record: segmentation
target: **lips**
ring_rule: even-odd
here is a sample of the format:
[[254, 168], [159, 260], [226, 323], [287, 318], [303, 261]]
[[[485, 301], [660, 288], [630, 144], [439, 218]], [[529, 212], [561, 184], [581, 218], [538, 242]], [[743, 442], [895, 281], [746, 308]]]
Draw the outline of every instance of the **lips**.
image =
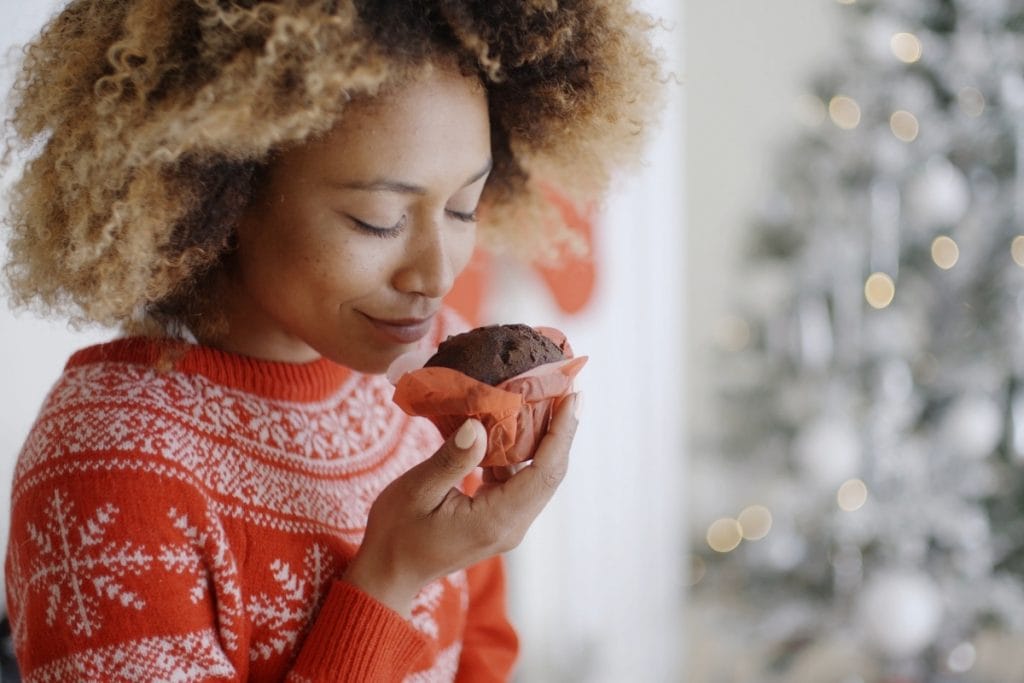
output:
[[417, 342], [429, 333], [433, 325], [434, 315], [423, 318], [379, 319], [362, 313], [372, 327], [388, 342], [402, 344], [411, 344]]

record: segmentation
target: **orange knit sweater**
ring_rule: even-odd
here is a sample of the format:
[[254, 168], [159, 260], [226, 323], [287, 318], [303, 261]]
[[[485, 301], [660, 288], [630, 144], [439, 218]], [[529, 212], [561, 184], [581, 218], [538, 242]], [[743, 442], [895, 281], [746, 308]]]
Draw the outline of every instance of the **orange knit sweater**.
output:
[[[512, 668], [518, 643], [505, 615], [503, 569], [498, 557], [425, 586], [408, 620], [338, 578], [362, 540], [369, 507], [385, 484], [434, 452], [442, 441], [429, 421], [408, 417], [391, 403], [392, 388], [382, 376], [360, 374], [322, 359], [305, 365], [262, 361], [191, 345], [169, 370], [159, 367], [166, 346], [151, 340], [125, 339], [76, 352], [47, 399], [19, 457], [13, 488], [11, 527], [5, 577], [16, 652], [26, 681], [504, 681]], [[454, 317], [443, 314], [436, 338], [450, 332]]]

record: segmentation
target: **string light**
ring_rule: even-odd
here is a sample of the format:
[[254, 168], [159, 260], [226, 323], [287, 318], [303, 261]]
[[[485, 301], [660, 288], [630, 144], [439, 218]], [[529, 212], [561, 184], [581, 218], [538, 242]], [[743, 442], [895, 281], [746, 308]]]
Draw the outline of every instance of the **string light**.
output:
[[921, 42], [914, 34], [905, 32], [893, 34], [890, 43], [890, 47], [897, 58], [906, 63], [912, 63], [917, 62], [921, 58], [923, 50]]
[[980, 116], [984, 111], [986, 104], [984, 96], [977, 88], [968, 86], [961, 89], [958, 93], [957, 97], [959, 106], [967, 115], [975, 118]]
[[861, 111], [859, 106], [855, 100], [850, 97], [843, 95], [837, 95], [830, 100], [828, 109], [830, 117], [835, 124], [840, 128], [844, 130], [851, 130], [855, 128], [859, 125], [861, 117]]
[[852, 512], [860, 509], [866, 502], [868, 494], [867, 488], [863, 481], [859, 479], [853, 479], [845, 482], [840, 486], [837, 495], [837, 501], [840, 508], [845, 511]]
[[721, 518], [712, 523], [709, 527], [707, 532], [706, 539], [709, 546], [716, 552], [725, 553], [732, 551], [739, 545], [742, 540], [742, 530], [738, 521], [731, 518]]
[[911, 142], [917, 138], [919, 131], [919, 123], [916, 117], [910, 112], [903, 110], [898, 110], [891, 115], [890, 120], [890, 127], [893, 133], [896, 137], [904, 142]]
[[1024, 267], [1024, 235], [1018, 235], [1013, 240], [1011, 244], [1011, 254], [1014, 261], [1019, 267]]
[[891, 277], [884, 273], [878, 272], [869, 276], [865, 284], [864, 291], [865, 297], [868, 303], [875, 309], [883, 309], [890, 305], [895, 296], [895, 285]]
[[931, 255], [933, 260], [940, 269], [948, 270], [955, 266], [959, 258], [959, 248], [956, 242], [951, 238], [947, 236], [940, 236], [934, 239], [931, 246]]
[[770, 511], [765, 507], [761, 505], [753, 505], [744, 509], [737, 518], [741, 528], [742, 537], [746, 540], [759, 540], [767, 536], [772, 526], [772, 516]]

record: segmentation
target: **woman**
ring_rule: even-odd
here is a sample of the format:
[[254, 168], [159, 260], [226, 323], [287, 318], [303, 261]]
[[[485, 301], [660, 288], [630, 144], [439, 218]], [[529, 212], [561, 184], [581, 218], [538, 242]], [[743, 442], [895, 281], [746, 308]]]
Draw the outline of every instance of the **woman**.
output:
[[16, 649], [27, 680], [507, 680], [514, 664], [517, 640], [505, 614], [501, 553], [517, 544], [565, 475], [580, 397], [563, 403], [530, 466], [519, 472], [486, 472], [482, 486], [472, 475], [488, 438], [479, 422], [471, 419], [445, 444], [426, 421], [407, 417], [393, 405], [383, 372], [398, 355], [456, 332], [460, 323], [440, 305], [482, 234], [495, 243], [540, 249], [564, 237], [546, 214], [542, 182], [582, 199], [603, 191], [615, 164], [635, 157], [638, 132], [649, 115], [658, 70], [645, 36], [651, 22], [619, 2], [511, 3], [190, 0], [74, 1], [29, 46], [13, 92], [15, 140], [37, 146], [11, 196], [8, 274], [16, 300], [124, 329], [123, 338], [75, 353], [43, 407], [20, 455], [14, 485], [6, 581]]

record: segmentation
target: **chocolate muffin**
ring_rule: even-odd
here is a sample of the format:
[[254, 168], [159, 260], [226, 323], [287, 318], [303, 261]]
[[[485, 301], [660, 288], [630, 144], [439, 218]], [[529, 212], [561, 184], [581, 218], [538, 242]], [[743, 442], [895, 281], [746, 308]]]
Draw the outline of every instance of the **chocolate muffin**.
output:
[[495, 386], [508, 379], [542, 364], [564, 360], [564, 351], [553, 341], [529, 326], [520, 324], [481, 326], [461, 334], [449, 337], [439, 345], [438, 351], [425, 363], [424, 367], [446, 367], [456, 370], [487, 384]]

